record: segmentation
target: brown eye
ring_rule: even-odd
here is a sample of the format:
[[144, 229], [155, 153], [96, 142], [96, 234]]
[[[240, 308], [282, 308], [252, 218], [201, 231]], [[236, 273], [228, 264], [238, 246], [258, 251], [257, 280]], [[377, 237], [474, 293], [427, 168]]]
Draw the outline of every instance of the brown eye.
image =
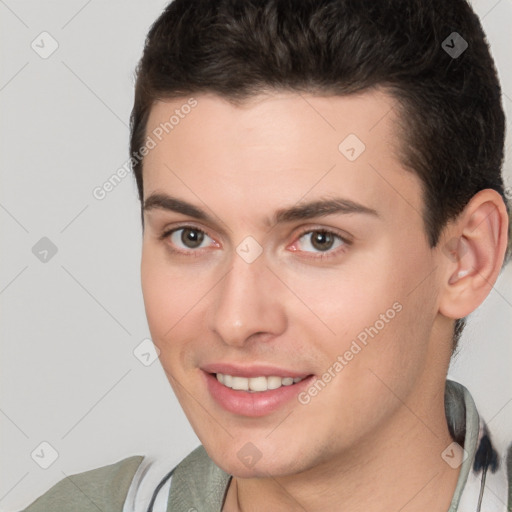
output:
[[[214, 242], [205, 232], [192, 226], [183, 226], [185, 227], [176, 228], [165, 232], [161, 235], [161, 239], [165, 239], [173, 251], [184, 254], [189, 253], [195, 253], [200, 251], [194, 251], [191, 249], [199, 249], [201, 246], [206, 247]], [[203, 244], [207, 239], [211, 240], [209, 244]]]
[[340, 234], [336, 231], [322, 228], [310, 229], [305, 229], [296, 236], [294, 244], [291, 246], [291, 250], [304, 259], [308, 259], [314, 262], [325, 261], [343, 256], [353, 244], [352, 238], [348, 235]]
[[[324, 230], [311, 230], [304, 233], [300, 236], [299, 240], [305, 239], [306, 242], [301, 242], [302, 248], [305, 252], [315, 252], [306, 250], [308, 245], [317, 251], [325, 252], [345, 244], [347, 243], [338, 234]], [[336, 244], [337, 238], [339, 241], [337, 245]]]
[[177, 231], [183, 231], [180, 238], [182, 243], [188, 248], [195, 248], [199, 247], [204, 239], [204, 233], [198, 229], [184, 228]]
[[314, 231], [312, 233], [311, 242], [312, 246], [321, 251], [328, 250], [332, 248], [334, 241], [334, 237], [332, 234], [325, 231]]

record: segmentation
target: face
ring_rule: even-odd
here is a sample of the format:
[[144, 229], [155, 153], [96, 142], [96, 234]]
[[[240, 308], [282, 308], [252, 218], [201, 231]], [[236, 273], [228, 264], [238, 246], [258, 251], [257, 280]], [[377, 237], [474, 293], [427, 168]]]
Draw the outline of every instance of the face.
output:
[[286, 93], [255, 97], [238, 107], [210, 94], [156, 103], [151, 112], [146, 133], [155, 142], [144, 160], [144, 229], [142, 263], [142, 286], [149, 327], [164, 370], [192, 426], [211, 457], [223, 470], [240, 477], [290, 474], [327, 464], [375, 438], [399, 413], [402, 401], [419, 394], [432, 376], [431, 333], [437, 317], [436, 253], [429, 248], [420, 212], [422, 208], [420, 180], [402, 167], [395, 154], [397, 138], [392, 98], [382, 92], [374, 91], [348, 97], [323, 97]]

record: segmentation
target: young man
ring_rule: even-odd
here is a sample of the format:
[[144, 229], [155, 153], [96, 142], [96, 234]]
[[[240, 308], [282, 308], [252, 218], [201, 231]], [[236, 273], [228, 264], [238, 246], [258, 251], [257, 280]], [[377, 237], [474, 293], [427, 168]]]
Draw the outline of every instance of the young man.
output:
[[167, 377], [202, 445], [175, 467], [160, 473], [141, 455], [62, 480], [25, 510], [208, 511], [222, 512], [259, 511], [511, 511], [510, 454], [498, 453], [466, 387], [446, 379], [450, 359], [464, 326], [464, 319], [483, 302], [498, 277], [506, 256], [509, 225], [502, 176], [504, 118], [496, 72], [477, 17], [465, 1], [246, 0], [238, 2], [174, 0], [151, 28], [138, 71], [132, 121], [131, 154], [142, 205], [143, 230], [142, 284], [149, 327]]

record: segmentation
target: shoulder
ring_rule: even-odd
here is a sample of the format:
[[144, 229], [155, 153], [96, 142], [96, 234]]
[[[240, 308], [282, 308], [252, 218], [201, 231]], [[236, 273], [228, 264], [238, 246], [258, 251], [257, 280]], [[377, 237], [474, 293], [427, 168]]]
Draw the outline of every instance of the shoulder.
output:
[[445, 410], [451, 435], [460, 450], [451, 447], [451, 452], [443, 452], [444, 456], [452, 458], [457, 451], [456, 459], [449, 460], [445, 458], [446, 462], [453, 467], [461, 466], [460, 474], [450, 512], [457, 510], [462, 511], [480, 509], [490, 512], [499, 512], [512, 511], [512, 444], [507, 433], [502, 433], [495, 438], [484, 419], [478, 411], [475, 402], [468, 389], [461, 384], [454, 381], [447, 380], [447, 385], [445, 395]]
[[206, 503], [210, 506], [209, 510], [221, 510], [225, 495], [230, 482], [231, 476], [219, 467], [209, 456], [204, 447], [200, 445], [184, 459], [180, 463], [173, 472], [169, 500], [169, 510], [201, 510]]
[[151, 456], [147, 456], [137, 469], [126, 497], [123, 512], [144, 512], [148, 510], [148, 504], [153, 503], [154, 512], [164, 512], [168, 510], [194, 510], [193, 501], [197, 510], [201, 510], [206, 503], [216, 506], [220, 510], [223, 497], [228, 485], [230, 476], [217, 466], [208, 455], [204, 447], [201, 445], [177, 462], [175, 455], [158, 453]]
[[214, 461], [210, 458], [203, 445], [200, 445], [190, 453], [178, 464], [173, 473], [173, 478], [176, 482], [181, 479], [188, 479], [197, 484], [202, 488], [205, 482], [225, 483], [230, 476], [214, 463]]
[[72, 503], [72, 510], [78, 512], [96, 512], [100, 509], [104, 512], [122, 512], [124, 502], [133, 477], [145, 456], [136, 455], [121, 460], [115, 463], [66, 477], [52, 487], [27, 507], [23, 512], [68, 512]]

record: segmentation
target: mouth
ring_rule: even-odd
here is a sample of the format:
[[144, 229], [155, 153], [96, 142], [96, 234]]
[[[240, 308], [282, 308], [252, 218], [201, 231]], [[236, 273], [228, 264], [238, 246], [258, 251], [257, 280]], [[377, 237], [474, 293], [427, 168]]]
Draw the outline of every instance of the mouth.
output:
[[302, 381], [305, 377], [258, 376], [249, 378], [245, 377], [219, 373], [211, 373], [220, 383], [226, 387], [234, 390], [245, 391], [252, 393], [258, 393], [270, 390], [278, 389], [284, 386], [290, 386]]
[[202, 374], [204, 378], [206, 388], [210, 396], [223, 410], [238, 416], [261, 417], [281, 409], [284, 405], [298, 399], [299, 394], [310, 386], [314, 379], [314, 375], [281, 376], [277, 375], [258, 375], [254, 373], [249, 377], [217, 372], [208, 372], [203, 369]]

